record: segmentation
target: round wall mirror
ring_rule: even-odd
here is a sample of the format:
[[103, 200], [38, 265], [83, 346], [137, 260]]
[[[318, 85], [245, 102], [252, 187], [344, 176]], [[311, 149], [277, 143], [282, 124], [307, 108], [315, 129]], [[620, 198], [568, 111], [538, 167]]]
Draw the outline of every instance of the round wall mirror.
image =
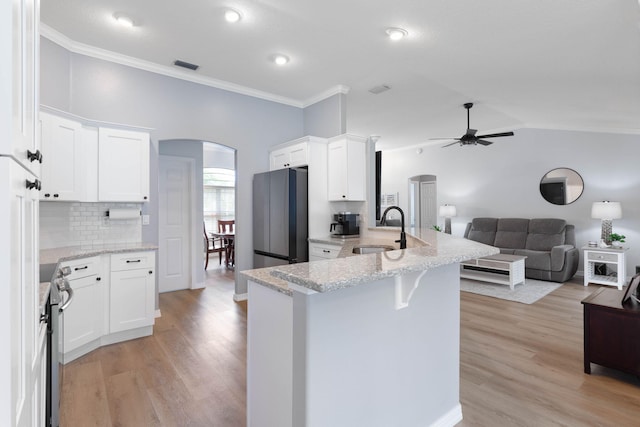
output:
[[550, 171], [541, 178], [540, 185], [540, 193], [545, 200], [553, 204], [560, 205], [566, 205], [574, 202], [580, 197], [584, 188], [583, 178], [574, 170], [567, 168], [558, 168]]

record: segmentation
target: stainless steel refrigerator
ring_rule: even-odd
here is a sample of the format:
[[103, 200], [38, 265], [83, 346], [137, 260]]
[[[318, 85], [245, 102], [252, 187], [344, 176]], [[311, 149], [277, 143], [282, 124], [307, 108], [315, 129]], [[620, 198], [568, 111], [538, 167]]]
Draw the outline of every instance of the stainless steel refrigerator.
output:
[[308, 232], [308, 175], [306, 169], [296, 168], [290, 168], [255, 174], [253, 181], [253, 218], [254, 268], [260, 268], [308, 261], [308, 246], [307, 242]]

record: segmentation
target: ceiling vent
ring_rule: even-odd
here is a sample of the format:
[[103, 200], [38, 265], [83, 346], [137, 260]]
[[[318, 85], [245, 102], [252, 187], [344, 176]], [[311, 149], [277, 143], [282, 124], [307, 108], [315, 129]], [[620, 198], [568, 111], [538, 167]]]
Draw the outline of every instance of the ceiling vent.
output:
[[383, 84], [383, 85], [376, 86], [369, 89], [369, 92], [376, 95], [391, 89], [391, 87], [387, 85]]
[[174, 65], [196, 71], [199, 67], [199, 65], [189, 63], [184, 61], [179, 60], [175, 60], [177, 61], [174, 61]]

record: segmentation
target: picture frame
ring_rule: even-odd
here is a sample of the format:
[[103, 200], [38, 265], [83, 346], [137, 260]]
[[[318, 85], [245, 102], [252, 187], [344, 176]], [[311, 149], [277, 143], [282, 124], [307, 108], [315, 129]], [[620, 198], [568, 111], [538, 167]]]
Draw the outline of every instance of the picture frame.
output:
[[624, 293], [621, 303], [623, 305], [629, 300], [635, 301], [635, 303], [640, 303], [638, 292], [638, 287], [640, 283], [640, 272], [632, 277]]

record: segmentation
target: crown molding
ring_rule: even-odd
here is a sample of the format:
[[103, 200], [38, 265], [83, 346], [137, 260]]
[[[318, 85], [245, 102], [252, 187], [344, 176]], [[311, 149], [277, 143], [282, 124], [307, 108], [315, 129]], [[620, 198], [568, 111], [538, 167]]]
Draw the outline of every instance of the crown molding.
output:
[[45, 24], [41, 23], [40, 28], [40, 35], [63, 47], [71, 52], [147, 71], [158, 74], [240, 94], [278, 103], [299, 108], [304, 108], [338, 93], [348, 93], [349, 88], [345, 86], [337, 86], [307, 100], [303, 101], [285, 97], [220, 80], [190, 73], [167, 66], [161, 65], [92, 46], [77, 42], [50, 27]]
[[343, 85], [337, 85], [319, 94], [305, 100], [302, 104], [303, 108], [307, 107], [331, 97], [337, 94], [348, 94], [350, 91], [350, 87]]

